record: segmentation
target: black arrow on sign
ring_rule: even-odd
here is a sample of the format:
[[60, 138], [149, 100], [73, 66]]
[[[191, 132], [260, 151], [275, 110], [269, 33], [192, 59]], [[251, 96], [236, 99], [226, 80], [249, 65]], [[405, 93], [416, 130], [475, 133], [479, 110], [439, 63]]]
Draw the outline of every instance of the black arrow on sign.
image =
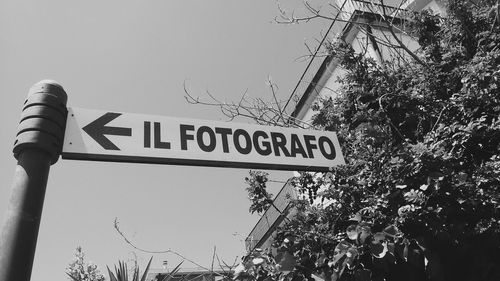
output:
[[130, 128], [113, 127], [105, 126], [107, 124], [121, 115], [121, 113], [108, 112], [102, 116], [82, 128], [84, 131], [106, 150], [120, 150], [117, 146], [108, 139], [105, 135], [132, 136], [132, 129]]

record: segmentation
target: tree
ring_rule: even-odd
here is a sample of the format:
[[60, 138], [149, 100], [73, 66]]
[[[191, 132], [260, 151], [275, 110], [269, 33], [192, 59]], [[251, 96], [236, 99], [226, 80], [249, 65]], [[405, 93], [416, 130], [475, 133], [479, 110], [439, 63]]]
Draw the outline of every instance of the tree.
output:
[[77, 281], [104, 281], [105, 279], [104, 275], [100, 271], [96, 265], [90, 262], [85, 262], [85, 255], [82, 249], [79, 245], [76, 249], [75, 256], [73, 260], [66, 269], [66, 274], [69, 276], [70, 280]]
[[[320, 129], [337, 131], [347, 164], [324, 174], [301, 173], [294, 181], [298, 189], [303, 191], [308, 200], [296, 202], [297, 216], [289, 223], [278, 231], [275, 244], [278, 248], [293, 241], [290, 251], [297, 259], [299, 276], [308, 279], [313, 271], [327, 278], [343, 278], [353, 280], [367, 272], [359, 271], [348, 275], [349, 257], [363, 257], [362, 252], [368, 252], [367, 258], [387, 253], [387, 244], [378, 252], [377, 234], [400, 238], [403, 249], [414, 249], [427, 264], [422, 266], [422, 276], [411, 275], [419, 280], [500, 280], [500, 133], [500, 40], [499, 1], [479, 1], [449, 0], [447, 7], [447, 17], [441, 17], [427, 11], [413, 14], [405, 26], [411, 35], [418, 39], [421, 48], [404, 61], [378, 63], [356, 52], [347, 44], [341, 41], [326, 43], [331, 55], [339, 59], [347, 74], [341, 80], [343, 87], [337, 97], [326, 99], [314, 106], [317, 111], [313, 125]], [[346, 228], [350, 225], [357, 225], [357, 240], [367, 228], [368, 249], [363, 249], [365, 243], [356, 248], [342, 247], [348, 239]], [[340, 268], [334, 268], [341, 258], [344, 262]], [[376, 281], [375, 270], [371, 270], [371, 278]], [[388, 275], [379, 280], [396, 277]]]

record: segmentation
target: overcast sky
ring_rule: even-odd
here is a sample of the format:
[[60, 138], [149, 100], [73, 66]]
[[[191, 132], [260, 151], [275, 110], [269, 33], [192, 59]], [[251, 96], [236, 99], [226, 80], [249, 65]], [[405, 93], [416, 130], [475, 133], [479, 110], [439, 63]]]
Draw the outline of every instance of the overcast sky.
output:
[[[229, 0], [196, 1], [192, 0], [80, 1], [56, 0], [36, 1], [2, 0], [0, 4], [0, 119], [2, 131], [0, 138], [0, 214], [3, 222], [16, 162], [12, 155], [12, 147], [23, 102], [31, 85], [43, 79], [54, 79], [64, 87], [69, 97], [68, 105], [83, 108], [221, 121], [226, 120], [216, 109], [190, 105], [184, 101], [183, 84], [185, 80], [193, 95], [202, 96], [207, 90], [222, 100], [235, 101], [247, 90], [249, 96], [270, 98], [266, 84], [269, 76], [279, 87], [278, 95], [283, 99], [287, 99], [306, 66], [306, 61], [296, 59], [308, 53], [304, 43], [315, 45], [329, 25], [325, 21], [299, 25], [277, 25], [272, 20], [278, 15], [277, 2], [266, 0], [243, 1]], [[248, 169], [233, 169], [60, 160], [51, 168], [32, 276], [32, 280], [66, 280], [64, 271], [78, 245], [82, 246], [89, 260], [97, 263], [102, 270], [122, 260], [137, 258], [142, 266], [151, 255], [134, 250], [123, 241], [113, 228], [113, 222], [117, 217], [123, 230], [139, 247], [157, 251], [170, 248], [203, 265], [210, 266], [214, 245], [220, 258], [229, 263], [244, 253], [244, 239], [259, 217], [248, 213], [249, 202], [246, 197], [244, 177], [248, 175]], [[164, 259], [172, 265], [180, 260], [172, 254], [154, 255], [154, 267], [160, 268]], [[282, 7], [302, 11], [300, 1], [286, 0]], [[284, 181], [290, 173], [270, 171], [272, 180]], [[271, 184], [274, 193], [281, 188], [281, 184]], [[184, 267], [195, 267], [186, 262]]]

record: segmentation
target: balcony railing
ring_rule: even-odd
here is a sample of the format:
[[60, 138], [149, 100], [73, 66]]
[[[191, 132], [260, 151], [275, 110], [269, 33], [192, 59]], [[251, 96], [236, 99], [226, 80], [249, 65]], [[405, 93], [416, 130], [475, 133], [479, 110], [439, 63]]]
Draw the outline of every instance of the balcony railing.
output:
[[260, 219], [256, 224], [248, 236], [245, 241], [246, 249], [250, 251], [264, 243], [269, 236], [270, 232], [272, 232], [277, 225], [277, 222], [284, 219], [284, 216], [289, 205], [291, 201], [296, 198], [295, 190], [289, 180], [282, 188], [273, 201], [273, 203], [264, 213]]

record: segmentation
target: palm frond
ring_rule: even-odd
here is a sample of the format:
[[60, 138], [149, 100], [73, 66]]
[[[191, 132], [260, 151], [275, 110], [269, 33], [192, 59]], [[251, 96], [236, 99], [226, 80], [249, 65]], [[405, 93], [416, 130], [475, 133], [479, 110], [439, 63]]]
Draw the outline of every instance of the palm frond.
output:
[[[110, 281], [146, 281], [147, 274], [149, 270], [152, 261], [152, 257], [151, 257], [141, 277], [140, 273], [140, 271], [138, 266], [135, 267], [133, 271], [132, 279], [129, 279], [128, 271], [128, 267], [126, 263], [122, 261], [118, 261], [118, 268], [115, 264], [114, 270], [114, 274], [107, 266]], [[74, 280], [77, 281], [79, 280]]]
[[[173, 270], [168, 273], [167, 274], [161, 281], [169, 281], [173, 279], [175, 274], [180, 270], [180, 266], [182, 265], [183, 261], [181, 261]], [[182, 279], [176, 281], [182, 281], [186, 278], [184, 276]]]

